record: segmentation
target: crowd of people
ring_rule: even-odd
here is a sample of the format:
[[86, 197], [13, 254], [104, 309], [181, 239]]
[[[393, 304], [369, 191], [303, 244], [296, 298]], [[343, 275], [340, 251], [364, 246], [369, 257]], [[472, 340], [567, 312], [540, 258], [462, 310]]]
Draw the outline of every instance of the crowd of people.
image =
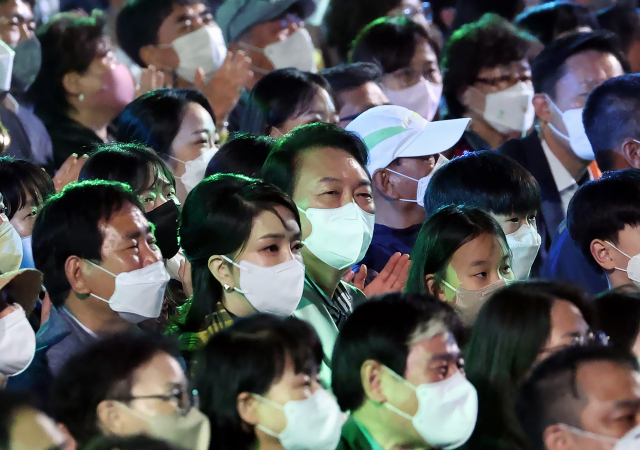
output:
[[640, 450], [640, 10], [634, 0], [205, 0], [0, 0], [0, 450]]

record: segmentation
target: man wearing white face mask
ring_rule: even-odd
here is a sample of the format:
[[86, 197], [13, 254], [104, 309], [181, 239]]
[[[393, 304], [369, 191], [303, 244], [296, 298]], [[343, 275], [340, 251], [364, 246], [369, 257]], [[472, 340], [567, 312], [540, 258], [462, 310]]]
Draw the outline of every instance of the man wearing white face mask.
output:
[[550, 357], [538, 365], [520, 388], [515, 407], [517, 417], [528, 441], [530, 450], [632, 450], [638, 448], [640, 401], [640, 390], [638, 364], [634, 356], [626, 352], [603, 346], [574, 346]]
[[357, 134], [362, 138], [369, 151], [369, 158], [367, 168], [372, 177], [373, 187], [373, 197], [376, 204], [376, 213], [374, 233], [371, 245], [361, 263], [378, 272], [382, 270], [394, 253], [410, 254], [421, 226], [426, 218], [424, 207], [424, 193], [433, 173], [448, 161], [441, 153], [453, 147], [464, 133], [471, 119], [457, 119], [446, 121], [429, 122], [414, 112], [400, 106], [379, 106], [364, 112], [347, 126], [346, 130]]
[[[246, 88], [251, 89], [264, 75], [276, 69], [293, 67], [305, 71], [315, 72], [317, 69], [316, 52], [304, 22], [316, 9], [316, 0], [226, 0], [219, 8], [216, 15], [216, 20], [231, 51], [244, 51], [251, 59], [251, 66], [254, 76]], [[238, 131], [247, 98], [243, 96], [229, 118], [229, 131]]]
[[9, 381], [9, 387], [29, 389], [42, 399], [46, 397], [51, 378], [58, 372], [66, 360], [101, 336], [130, 330], [140, 321], [157, 318], [160, 314], [166, 285], [169, 279], [150, 227], [137, 197], [125, 184], [95, 181], [75, 184], [46, 203], [37, 218], [33, 233], [33, 245], [35, 264], [43, 273], [46, 286], [53, 306], [48, 320], [39, 330], [37, 336], [37, 350], [34, 362], [25, 372]]
[[465, 377], [462, 368], [464, 364], [454, 335], [462, 326], [450, 306], [431, 297], [394, 293], [358, 307], [342, 328], [334, 351], [333, 391], [342, 410], [352, 412], [343, 429], [339, 450], [364, 450], [402, 448], [439, 448], [445, 450], [458, 448], [470, 438], [476, 424], [478, 409], [478, 396], [475, 388]]

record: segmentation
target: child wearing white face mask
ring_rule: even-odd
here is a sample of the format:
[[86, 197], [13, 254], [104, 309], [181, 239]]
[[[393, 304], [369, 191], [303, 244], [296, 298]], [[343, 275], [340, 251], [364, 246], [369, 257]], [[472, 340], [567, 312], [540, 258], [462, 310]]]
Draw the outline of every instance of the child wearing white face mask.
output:
[[490, 297], [492, 293], [514, 280], [511, 264], [511, 254], [504, 233], [497, 222], [483, 211], [463, 206], [448, 206], [441, 209], [428, 219], [422, 227], [411, 256], [412, 263], [406, 287], [406, 292], [429, 294], [452, 304], [466, 326], [472, 326], [482, 306]]
[[491, 151], [483, 151], [469, 153], [453, 160], [436, 173], [427, 187], [424, 202], [428, 217], [444, 206], [451, 205], [463, 205], [480, 209], [492, 216], [500, 225], [506, 236], [508, 245], [512, 253], [512, 270], [517, 280], [539, 276], [549, 243], [541, 247], [541, 234], [546, 235], [544, 231], [539, 233], [536, 217], [541, 207], [541, 198], [539, 185], [533, 176], [524, 168], [510, 159]]
[[332, 394], [321, 386], [318, 378], [323, 356], [322, 346], [317, 335], [308, 323], [292, 317], [283, 318], [265, 314], [258, 314], [240, 320], [228, 329], [213, 336], [197, 360], [194, 384], [200, 394], [202, 411], [209, 417], [212, 433], [220, 450], [294, 450], [298, 449], [317, 450], [333, 450], [337, 447], [345, 418]]

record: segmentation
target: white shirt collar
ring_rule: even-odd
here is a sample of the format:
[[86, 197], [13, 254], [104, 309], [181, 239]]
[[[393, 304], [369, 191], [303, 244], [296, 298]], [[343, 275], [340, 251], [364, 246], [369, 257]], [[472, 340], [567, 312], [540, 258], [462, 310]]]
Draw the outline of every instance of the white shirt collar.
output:
[[64, 306], [62, 306], [62, 308], [66, 314], [68, 314], [70, 318], [74, 320], [81, 328], [91, 336], [94, 338], [98, 339], [98, 337], [96, 333], [95, 333], [87, 327], [81, 322]]
[[552, 151], [545, 140], [541, 138], [541, 144], [546, 157], [549, 164], [552, 175], [558, 190], [560, 193], [565, 190], [572, 187], [577, 184], [576, 181], [566, 168]]

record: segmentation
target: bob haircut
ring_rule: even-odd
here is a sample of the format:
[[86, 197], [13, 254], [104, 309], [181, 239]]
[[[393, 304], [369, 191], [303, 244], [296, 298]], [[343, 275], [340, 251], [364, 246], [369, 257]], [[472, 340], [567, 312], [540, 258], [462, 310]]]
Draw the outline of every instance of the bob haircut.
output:
[[438, 57], [441, 49], [437, 44], [437, 40], [424, 27], [405, 17], [396, 17], [392, 18], [382, 17], [367, 25], [358, 35], [354, 41], [350, 56], [350, 62], [354, 63], [358, 62], [373, 63], [380, 65], [385, 75], [410, 65], [420, 39], [425, 39]]
[[213, 157], [208, 165], [205, 173], [205, 177], [220, 173], [229, 173], [243, 175], [250, 177], [261, 178], [261, 169], [269, 154], [276, 147], [276, 141], [272, 138], [268, 136], [259, 136], [246, 133], [233, 134], [220, 148]]
[[126, 106], [118, 120], [116, 138], [118, 142], [138, 143], [153, 149], [165, 160], [172, 154], [171, 146], [179, 130], [183, 120], [186, 108], [192, 103], [196, 103], [203, 107], [211, 116], [215, 123], [215, 114], [206, 97], [198, 91], [190, 89], [160, 89], [148, 93], [139, 97]]
[[49, 175], [38, 166], [28, 161], [17, 159], [10, 156], [0, 157], [0, 197], [4, 200], [5, 212], [9, 220], [13, 218], [16, 212], [25, 207], [30, 199], [37, 205], [41, 204], [51, 196], [55, 194], [55, 188], [52, 180]]
[[238, 320], [230, 327], [215, 334], [198, 356], [195, 365], [194, 385], [200, 393], [201, 409], [210, 419], [212, 436], [215, 436], [216, 448], [223, 450], [249, 450], [256, 447], [257, 439], [253, 429], [242, 420], [238, 412], [238, 395], [244, 392], [261, 395], [266, 395], [270, 388], [283, 377], [287, 361], [292, 361], [295, 372], [314, 376], [319, 372], [323, 357], [323, 350], [319, 339], [313, 328], [308, 323], [293, 317], [279, 317], [262, 313]]
[[79, 175], [79, 181], [90, 180], [96, 180], [117, 181], [129, 185], [136, 195], [141, 194], [156, 184], [161, 177], [166, 179], [171, 185], [175, 186], [175, 178], [164, 162], [154, 150], [139, 144], [131, 143], [111, 143], [102, 145], [95, 152], [91, 153]]
[[181, 245], [192, 266], [193, 295], [192, 302], [183, 327], [185, 331], [201, 331], [209, 326], [204, 320], [217, 310], [217, 304], [223, 297], [223, 287], [212, 275], [208, 266], [211, 255], [225, 255], [234, 261], [243, 250], [251, 234], [254, 219], [264, 211], [270, 211], [277, 215], [274, 208], [277, 205], [287, 208], [293, 215], [300, 226], [299, 212], [292, 200], [278, 188], [262, 181], [239, 175], [225, 174], [217, 174], [204, 180], [194, 188], [185, 201], [182, 212], [179, 232]]
[[412, 263], [405, 289], [406, 292], [430, 295], [425, 282], [425, 275], [434, 274], [437, 282], [441, 283], [445, 278], [445, 272], [448, 265], [455, 252], [461, 247], [479, 236], [486, 233], [498, 238], [502, 245], [502, 248], [510, 254], [505, 235], [499, 224], [490, 216], [482, 210], [463, 206], [446, 206], [427, 219], [422, 226], [411, 254]]
[[257, 82], [249, 97], [241, 122], [240, 131], [260, 135], [268, 135], [273, 127], [279, 128], [286, 120], [297, 118], [311, 107], [321, 88], [331, 96], [335, 106], [337, 103], [334, 94], [328, 82], [320, 75], [302, 71], [294, 68], [286, 68], [272, 71]]

